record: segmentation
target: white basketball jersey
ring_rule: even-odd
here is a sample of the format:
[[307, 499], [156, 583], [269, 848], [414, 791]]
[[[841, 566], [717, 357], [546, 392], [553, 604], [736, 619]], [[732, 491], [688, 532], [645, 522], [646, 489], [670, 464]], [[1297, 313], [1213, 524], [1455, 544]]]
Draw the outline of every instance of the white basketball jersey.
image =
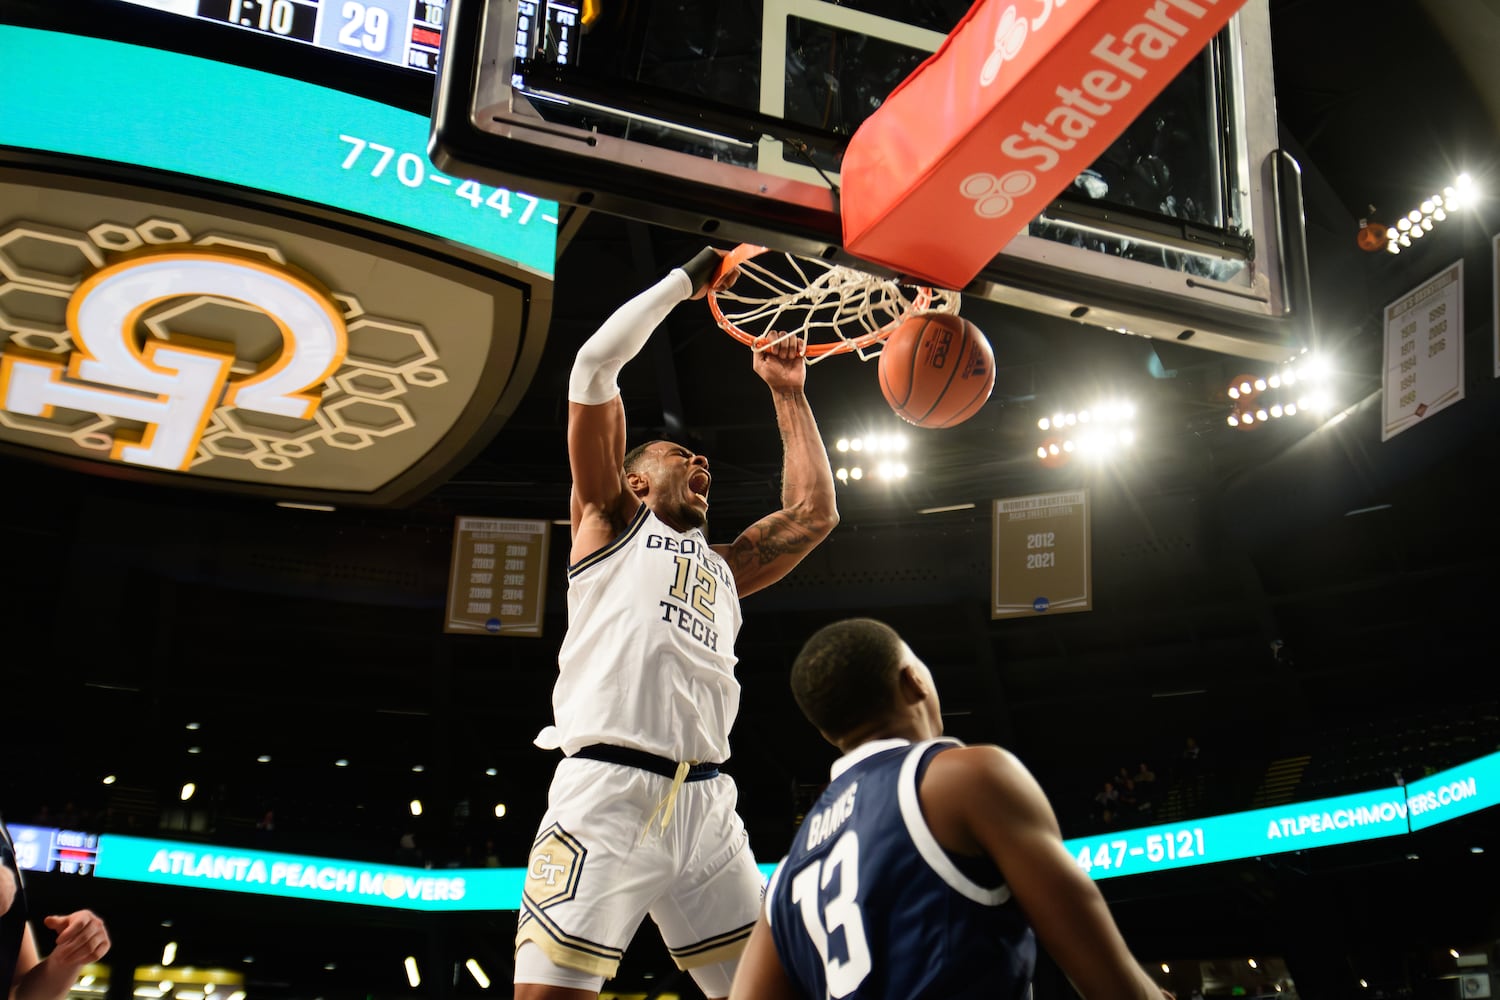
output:
[[734, 676], [734, 643], [742, 621], [737, 591], [728, 563], [710, 548], [701, 530], [675, 531], [642, 506], [624, 534], [568, 569], [569, 628], [559, 652], [560, 673], [553, 695], [555, 723], [537, 738], [537, 745], [572, 753], [589, 744], [602, 743], [629, 746], [677, 761], [723, 761], [729, 756], [729, 733], [737, 714], [741, 689]]

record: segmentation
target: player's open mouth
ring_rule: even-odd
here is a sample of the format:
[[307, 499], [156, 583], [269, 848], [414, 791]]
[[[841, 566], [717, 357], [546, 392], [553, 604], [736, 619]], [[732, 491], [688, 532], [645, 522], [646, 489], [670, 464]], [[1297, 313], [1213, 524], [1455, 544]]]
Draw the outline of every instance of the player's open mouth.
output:
[[707, 496], [711, 482], [710, 476], [705, 472], [695, 472], [690, 478], [688, 484], [690, 490], [697, 499], [706, 505], [708, 503]]

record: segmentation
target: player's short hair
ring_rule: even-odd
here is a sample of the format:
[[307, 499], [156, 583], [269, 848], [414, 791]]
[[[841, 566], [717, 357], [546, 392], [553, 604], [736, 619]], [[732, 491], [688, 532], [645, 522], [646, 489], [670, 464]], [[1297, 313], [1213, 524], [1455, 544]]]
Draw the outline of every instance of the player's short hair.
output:
[[905, 645], [893, 628], [869, 617], [841, 620], [817, 630], [805, 643], [793, 663], [791, 678], [793, 696], [807, 719], [825, 735], [837, 739], [885, 713], [893, 704]]
[[632, 448], [625, 454], [622, 465], [623, 471], [627, 473], [636, 471], [643, 455], [653, 444], [660, 443], [663, 439], [651, 439]]

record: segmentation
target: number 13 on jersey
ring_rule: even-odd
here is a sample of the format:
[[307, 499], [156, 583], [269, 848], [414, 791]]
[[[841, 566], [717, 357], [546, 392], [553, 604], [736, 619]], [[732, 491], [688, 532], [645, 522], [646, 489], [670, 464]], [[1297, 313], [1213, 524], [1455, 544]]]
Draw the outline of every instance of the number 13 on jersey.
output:
[[[813, 862], [796, 875], [791, 884], [791, 899], [798, 907], [808, 935], [823, 962], [828, 996], [835, 998], [849, 996], [871, 972], [871, 958], [858, 899], [859, 856], [858, 835], [852, 830], [841, 835], [824, 858]], [[844, 956], [832, 953], [830, 945], [842, 935]], [[837, 882], [835, 891], [829, 894], [829, 885]]]

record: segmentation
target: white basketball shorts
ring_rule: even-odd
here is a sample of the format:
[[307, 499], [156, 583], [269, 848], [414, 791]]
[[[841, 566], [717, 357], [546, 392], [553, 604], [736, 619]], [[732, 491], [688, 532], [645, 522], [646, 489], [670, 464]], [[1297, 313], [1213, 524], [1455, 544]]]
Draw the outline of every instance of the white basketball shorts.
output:
[[532, 940], [556, 964], [612, 978], [644, 915], [650, 914], [678, 968], [689, 969], [738, 957], [758, 916], [764, 885], [737, 810], [737, 788], [728, 775], [682, 784], [668, 827], [646, 823], [671, 789], [673, 779], [634, 767], [579, 758], [565, 758], [557, 767], [549, 792], [549, 805], [530, 854], [515, 945]]

